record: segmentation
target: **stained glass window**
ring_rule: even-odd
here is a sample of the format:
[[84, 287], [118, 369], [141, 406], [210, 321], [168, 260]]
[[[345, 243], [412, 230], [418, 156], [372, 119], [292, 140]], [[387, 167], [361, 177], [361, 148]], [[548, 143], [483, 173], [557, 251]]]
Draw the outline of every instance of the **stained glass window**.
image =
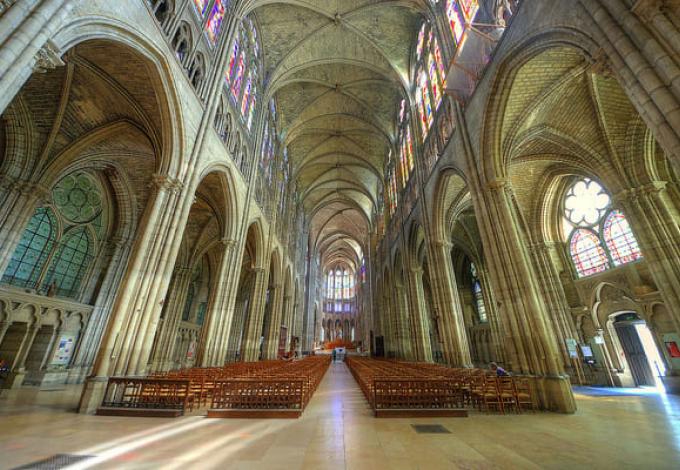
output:
[[472, 290], [473, 298], [479, 321], [482, 322], [487, 322], [487, 314], [483, 294], [480, 279], [479, 281], [477, 270], [475, 264], [471, 262], [470, 267], [470, 272], [472, 280]]
[[3, 282], [16, 286], [34, 288], [37, 283], [43, 267], [54, 245], [56, 236], [56, 220], [51, 208], [41, 207], [36, 210], [23, 233], [18, 245], [14, 252], [7, 268], [3, 276]]
[[239, 57], [234, 74], [232, 79], [232, 83], [231, 87], [232, 95], [235, 100], [238, 100], [240, 96], [245, 64], [245, 53], [242, 51]]
[[225, 78], [228, 83], [231, 83], [237, 63], [239, 55], [239, 43], [236, 39], [233, 46], [232, 54], [229, 61], [229, 67]]
[[583, 277], [602, 272], [612, 267], [619, 266], [640, 259], [642, 255], [637, 242], [624, 214], [618, 209], [611, 210], [611, 199], [609, 195], [599, 183], [588, 178], [580, 178], [569, 187], [564, 200], [564, 213], [563, 224], [564, 234], [569, 245], [569, 252], [578, 276]]
[[96, 250], [96, 242], [104, 237], [106, 232], [106, 218], [104, 212], [104, 194], [100, 185], [96, 179], [85, 171], [78, 171], [62, 177], [51, 190], [53, 204], [36, 209], [22, 235], [2, 278], [3, 282], [13, 285], [34, 289], [42, 293], [47, 292], [54, 283], [57, 295], [73, 298], [77, 298], [81, 290], [81, 283], [91, 266]]
[[454, 43], [460, 46], [465, 30], [465, 21], [460, 11], [457, 0], [447, 0], [446, 7], [446, 13]]
[[634, 236], [627, 220], [622, 212], [618, 210], [613, 210], [608, 215], [603, 225], [603, 237], [612, 259], [614, 265], [619, 266], [636, 260], [642, 257], [637, 241]]
[[478, 0], [459, 0], [460, 6], [464, 17], [466, 22], [468, 23], [472, 22], [476, 14], [479, 9], [479, 4]]
[[[228, 0], [216, 0], [214, 4], [206, 24], [206, 31], [212, 44], [215, 44], [220, 33], [225, 13], [225, 5]], [[202, 0], [194, 0], [198, 2]], [[207, 0], [203, 1], [207, 4]]]
[[416, 57], [418, 61], [422, 56], [423, 50], [425, 46], [425, 35], [426, 23], [423, 23], [418, 36], [416, 50]]
[[570, 244], [570, 249], [573, 262], [580, 277], [587, 276], [607, 270], [610, 267], [604, 250], [596, 233], [589, 229], [583, 228], [575, 230], [571, 237]]
[[57, 294], [67, 297], [75, 297], [79, 290], [83, 278], [93, 258], [92, 254], [93, 250], [91, 238], [86, 228], [80, 227], [70, 232], [63, 237], [58, 250], [52, 262], [45, 280], [45, 285], [50, 285], [54, 282], [57, 287]]
[[[239, 26], [238, 38], [234, 43], [225, 78], [234, 104], [240, 112], [242, 120], [250, 131], [254, 119], [257, 102], [257, 87], [260, 63], [256, 29], [253, 22], [247, 18]], [[224, 0], [224, 4], [228, 3]]]
[[196, 11], [201, 15], [199, 16], [203, 17], [206, 11], [209, 1], [210, 0], [193, 0]]
[[248, 107], [250, 104], [250, 96], [252, 85], [252, 80], [250, 74], [246, 80], [246, 84], [244, 90], [241, 102], [241, 112], [245, 117], [248, 113]]

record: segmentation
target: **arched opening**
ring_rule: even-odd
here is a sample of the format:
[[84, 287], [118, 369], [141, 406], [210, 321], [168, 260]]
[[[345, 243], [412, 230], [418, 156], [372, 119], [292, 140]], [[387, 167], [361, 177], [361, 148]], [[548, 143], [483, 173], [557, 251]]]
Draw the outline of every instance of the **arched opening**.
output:
[[[0, 249], [0, 300], [8, 305], [20, 300], [23, 308], [6, 310], [2, 316], [8, 329], [0, 328], [0, 355], [12, 357], [10, 377], [4, 386], [79, 383], [90, 373], [106, 325], [126, 269], [144, 209], [153, 196], [150, 186], [153, 174], [162, 167], [160, 151], [163, 147], [162, 123], [166, 116], [158, 78], [145, 57], [130, 48], [110, 41], [92, 40], [76, 45], [64, 55], [65, 65], [31, 76], [2, 115], [0, 177], [12, 183], [12, 188], [0, 194], [3, 209], [0, 218], [3, 245]], [[154, 96], [144, 101], [141, 96]]]
[[656, 345], [653, 336], [644, 320], [639, 317], [635, 312], [622, 312], [611, 315], [610, 320], [618, 337], [619, 343], [629, 367], [635, 386], [654, 386], [661, 385], [660, 377], [665, 376], [666, 366]]
[[194, 202], [190, 210], [172, 277], [161, 312], [160, 321], [156, 332], [152, 357], [152, 368], [157, 371], [166, 371], [170, 369], [190, 367], [200, 360], [197, 356], [201, 345], [206, 341], [205, 321], [215, 296], [215, 286], [225, 247], [221, 242], [227, 230], [227, 211], [229, 192], [224, 173], [212, 172], [203, 179], [196, 190]]

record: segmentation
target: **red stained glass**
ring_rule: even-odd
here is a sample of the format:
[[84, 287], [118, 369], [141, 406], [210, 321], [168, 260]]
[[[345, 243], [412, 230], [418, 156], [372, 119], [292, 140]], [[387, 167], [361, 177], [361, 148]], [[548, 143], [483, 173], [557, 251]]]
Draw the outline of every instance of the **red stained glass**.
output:
[[629, 224], [622, 212], [618, 210], [612, 210], [604, 222], [603, 231], [603, 237], [615, 266], [619, 266], [636, 260], [642, 257], [637, 240], [633, 234]]
[[572, 234], [570, 242], [570, 253], [579, 277], [583, 277], [605, 271], [610, 267], [607, 257], [598, 237], [592, 230], [582, 228], [577, 230]]

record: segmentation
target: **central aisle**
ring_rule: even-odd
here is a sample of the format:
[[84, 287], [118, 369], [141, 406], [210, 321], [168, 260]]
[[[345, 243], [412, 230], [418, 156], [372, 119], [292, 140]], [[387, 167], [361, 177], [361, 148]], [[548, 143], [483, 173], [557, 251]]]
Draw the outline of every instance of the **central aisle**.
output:
[[[680, 431], [676, 428], [680, 402], [676, 397], [579, 397], [579, 412], [575, 415], [544, 413], [500, 416], [474, 413], [471, 418], [376, 419], [344, 363], [331, 364], [302, 417], [296, 420], [208, 419], [197, 415], [175, 419], [84, 416], [50, 406], [20, 406], [0, 407], [0, 440], [1, 470], [23, 465], [60, 453], [93, 456], [72, 468], [142, 469], [225, 469], [338, 470], [391, 469], [432, 470], [462, 468], [615, 468], [619, 467], [674, 468], [673, 457], [680, 452]], [[451, 434], [416, 434], [411, 424], [443, 424]], [[617, 419], [617, 426], [611, 426], [612, 419]]]

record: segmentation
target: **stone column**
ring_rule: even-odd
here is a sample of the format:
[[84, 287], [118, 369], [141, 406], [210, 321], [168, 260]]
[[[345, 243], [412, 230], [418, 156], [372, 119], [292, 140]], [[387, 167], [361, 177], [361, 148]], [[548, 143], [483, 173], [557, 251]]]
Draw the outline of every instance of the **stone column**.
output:
[[222, 242], [224, 248], [221, 259], [217, 281], [215, 285], [215, 293], [206, 317], [206, 325], [203, 336], [204, 344], [198, 357], [199, 364], [204, 367], [223, 365], [226, 359], [228, 339], [234, 312], [234, 298], [229, 294], [235, 292], [231, 285], [234, 282], [238, 283], [239, 270], [232, 269], [235, 252], [236, 240], [225, 238]]
[[265, 268], [254, 268], [255, 279], [245, 323], [245, 328], [241, 348], [241, 354], [242, 360], [248, 362], [257, 361], [259, 356], [259, 345], [262, 332], [262, 323], [264, 311], [264, 298], [268, 276]]
[[541, 292], [546, 301], [547, 312], [552, 325], [553, 330], [557, 335], [557, 344], [564, 370], [572, 370], [572, 360], [569, 355], [565, 342], [566, 338], [573, 338], [577, 337], [570, 314], [569, 307], [563, 288], [551, 257], [550, 252], [556, 248], [554, 243], [540, 242], [530, 245], [530, 250], [536, 270]]
[[121, 283], [129, 257], [131, 247], [130, 240], [120, 237], [111, 237], [106, 246], [110, 256], [106, 274], [101, 286], [92, 312], [87, 320], [86, 326], [81, 333], [78, 347], [69, 371], [67, 383], [80, 383], [89, 372], [95, 359], [106, 325], [109, 320], [118, 289]]
[[40, 328], [40, 326], [36, 321], [28, 326], [14, 361], [10, 366], [10, 373], [3, 387], [6, 388], [20, 388], [26, 375], [25, 363], [32, 346], [35, 338]]
[[451, 259], [451, 252], [452, 246], [450, 242], [438, 240], [432, 244], [432, 262], [428, 264], [430, 271], [431, 289], [436, 311], [434, 316], [438, 319], [440, 333], [444, 348], [443, 354], [445, 362], [455, 367], [471, 367], [472, 363], [469, 342], [466, 330], [463, 311], [454, 270]]
[[270, 297], [271, 309], [268, 321], [265, 318], [264, 334], [263, 359], [276, 359], [277, 355], [280, 335], [280, 330], [282, 323], [283, 310], [282, 306], [283, 298], [283, 288], [281, 284], [274, 284], [270, 292]]
[[58, 348], [62, 332], [62, 324], [58, 324], [60, 325], [54, 327], [50, 341], [40, 365], [40, 370], [44, 370], [48, 368], [51, 360], [56, 352]]
[[393, 292], [395, 331], [395, 336], [398, 354], [401, 359], [410, 360], [414, 359], [411, 334], [413, 330], [411, 327], [411, 316], [408, 310], [408, 300], [406, 290], [404, 285], [396, 284]]
[[174, 362], [173, 355], [176, 343], [176, 338], [181, 318], [186, 302], [188, 291], [192, 278], [191, 268], [182, 266], [176, 268], [166, 297], [165, 315], [158, 332], [158, 342], [152, 362], [152, 370], [157, 371], [166, 371], [170, 369]]
[[15, 2], [0, 18], [0, 68], [3, 72], [0, 75], [0, 113], [2, 113], [34, 71], [40, 72], [63, 64], [60, 58], [62, 54], [58, 47], [49, 40], [62, 26], [67, 16], [76, 2], [72, 0], [24, 0]]
[[[676, 332], [680, 334], [680, 230], [676, 221], [677, 207], [673, 200], [666, 182], [656, 181], [640, 187], [629, 189], [614, 195], [615, 204], [621, 206], [639, 243], [640, 249], [655, 283], [659, 289], [666, 308], [674, 325]], [[676, 367], [670, 370], [667, 389], [673, 389], [672, 393], [680, 393], [680, 370]]]
[[427, 308], [425, 300], [423, 284], [423, 269], [419, 267], [412, 267], [410, 271], [409, 282], [413, 294], [412, 296], [414, 307], [412, 311], [412, 323], [415, 339], [415, 344], [416, 348], [415, 355], [416, 360], [421, 361], [432, 362], [432, 353], [431, 338], [429, 334], [429, 324]]
[[[631, 12], [628, 3], [621, 0], [579, 0], [588, 14], [585, 25], [591, 29], [595, 42], [600, 45], [627, 94], [647, 125], [651, 129], [662, 148], [667, 152], [676, 169], [680, 167], [680, 68], [664, 46], [650, 32], [636, 15]], [[648, 2], [643, 1], [639, 11], [644, 10]]]
[[8, 320], [7, 320], [0, 322], [0, 343], [1, 345], [3, 341], [6, 333], [10, 326], [11, 326], [12, 322]]
[[480, 206], [476, 211], [481, 231], [484, 237], [486, 258], [497, 296], [501, 305], [499, 314], [505, 330], [509, 336], [506, 340], [507, 358], [514, 373], [534, 376], [540, 402], [544, 408], [565, 412], [575, 412], [575, 404], [569, 380], [564, 372], [555, 336], [548, 317], [548, 308], [538, 286], [536, 273], [531, 264], [525, 240], [520, 230], [517, 209], [513, 202], [512, 189], [503, 181], [495, 181], [487, 186], [481, 195], [472, 199]]
[[89, 378], [84, 389], [79, 408], [81, 412], [93, 412], [100, 403], [104, 392], [107, 377], [111, 375], [145, 375], [158, 320], [173, 268], [190, 208], [188, 190], [183, 190], [178, 180], [165, 176], [155, 175], [152, 182], [155, 190], [140, 226], [140, 233], [123, 282], [117, 294], [112, 316], [108, 324], [93, 370], [93, 377]]

